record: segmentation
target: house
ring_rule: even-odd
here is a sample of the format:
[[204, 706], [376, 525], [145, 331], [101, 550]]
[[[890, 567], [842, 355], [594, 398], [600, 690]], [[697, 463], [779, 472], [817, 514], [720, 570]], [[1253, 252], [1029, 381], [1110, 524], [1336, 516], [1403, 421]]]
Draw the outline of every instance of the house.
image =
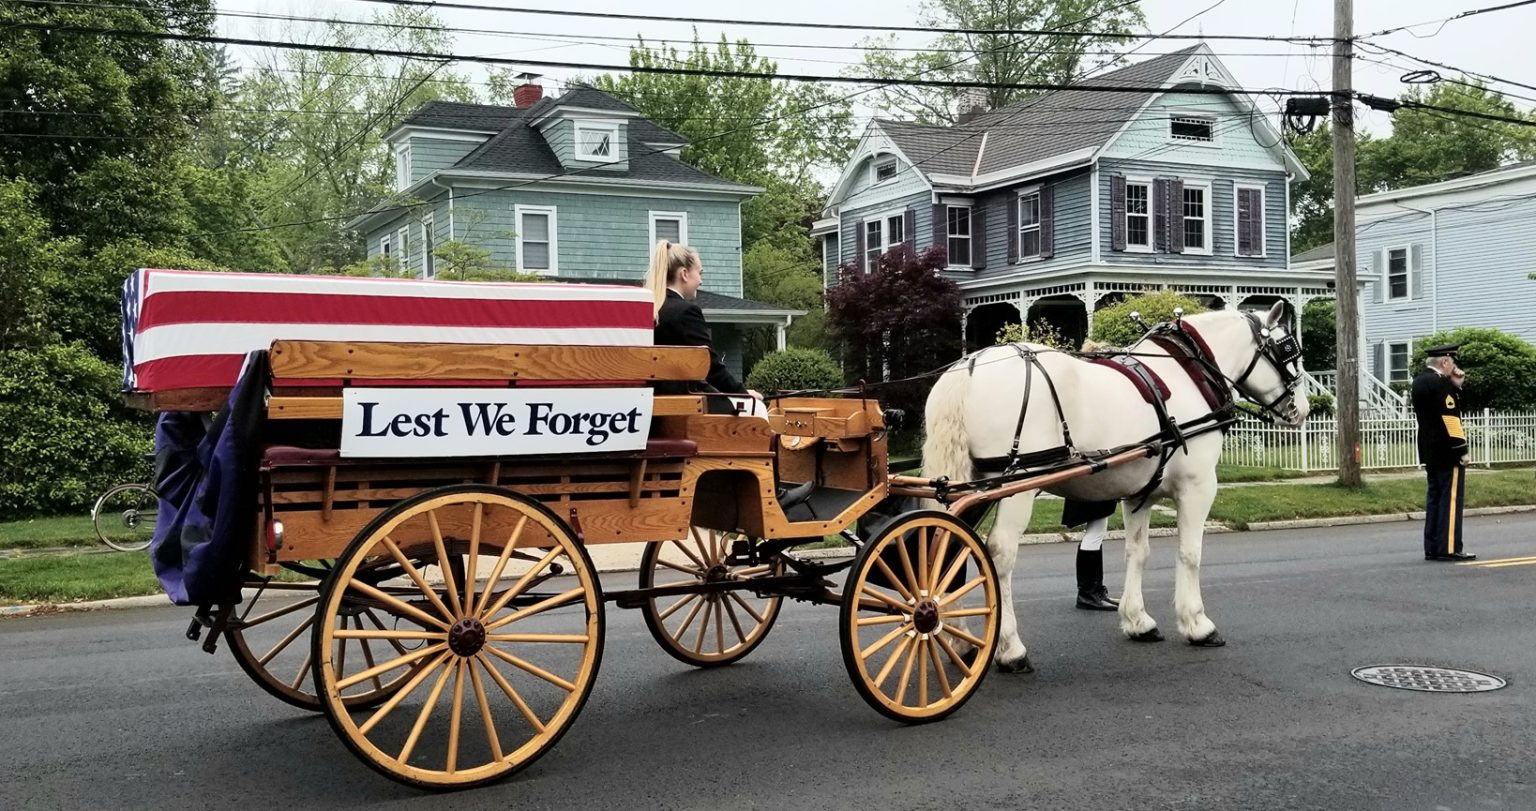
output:
[[920, 251], [937, 244], [948, 248], [948, 273], [962, 289], [968, 347], [987, 346], [1005, 323], [1045, 321], [1074, 341], [1087, 336], [1095, 310], [1149, 288], [1172, 288], [1214, 307], [1261, 308], [1286, 299], [1298, 309], [1313, 297], [1330, 296], [1331, 273], [1293, 268], [1289, 260], [1287, 212], [1290, 181], [1307, 173], [1248, 96], [1201, 94], [1200, 90], [1241, 87], [1206, 45], [1200, 44], [1082, 81], [1082, 85], [1124, 87], [1123, 91], [1059, 90], [946, 127], [877, 119], [867, 127], [812, 232], [821, 239], [827, 284], [835, 284], [840, 272], [865, 272], [884, 250], [902, 242]]
[[384, 137], [395, 159], [395, 199], [382, 202], [350, 224], [365, 237], [369, 257], [393, 256], [401, 267], [427, 279], [436, 277], [437, 247], [453, 239], [490, 251], [493, 262], [565, 281], [638, 283], [644, 279], [652, 246], [659, 240], [682, 242], [699, 250], [705, 271], [700, 303], [730, 366], [741, 372], [741, 330], [750, 327], [775, 328], [781, 348], [790, 318], [803, 313], [743, 299], [740, 204], [762, 190], [713, 177], [679, 159], [687, 139], [652, 122], [616, 97], [591, 88], [575, 88], [557, 97], [545, 97], [540, 86], [530, 82], [515, 88], [513, 107], [437, 101], [420, 106]]

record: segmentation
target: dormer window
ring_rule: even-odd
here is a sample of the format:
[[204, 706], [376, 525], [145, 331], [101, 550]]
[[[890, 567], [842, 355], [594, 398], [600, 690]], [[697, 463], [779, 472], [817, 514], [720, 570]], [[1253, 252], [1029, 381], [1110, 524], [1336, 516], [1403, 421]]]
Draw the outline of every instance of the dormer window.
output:
[[872, 183], [877, 184], [892, 179], [897, 175], [897, 159], [889, 154], [875, 157], [872, 167]]
[[576, 151], [578, 159], [602, 161], [611, 161], [615, 159], [616, 153], [615, 141], [619, 130], [615, 125], [583, 124], [578, 123], [575, 128]]
[[409, 147], [404, 145], [395, 147], [394, 153], [396, 180], [395, 185], [397, 191], [407, 189], [411, 184], [411, 164]]
[[1175, 116], [1170, 118], [1170, 139], [1176, 141], [1203, 143], [1215, 143], [1215, 119], [1206, 117], [1184, 116]]

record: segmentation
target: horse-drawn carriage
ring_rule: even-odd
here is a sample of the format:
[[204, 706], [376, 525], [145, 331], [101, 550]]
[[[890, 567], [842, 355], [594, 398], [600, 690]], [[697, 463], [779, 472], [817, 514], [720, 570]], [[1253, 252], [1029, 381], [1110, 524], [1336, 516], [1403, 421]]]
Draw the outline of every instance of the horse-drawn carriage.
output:
[[[702, 348], [581, 344], [581, 329], [559, 336], [559, 343], [385, 342], [317, 334], [284, 321], [247, 340], [266, 350], [214, 365], [206, 349], [228, 324], [186, 334], [179, 354], [159, 339], [153, 360], [135, 356], [133, 341], [175, 319], [152, 304], [153, 275], [130, 280], [126, 330], [133, 402], [160, 413], [162, 515], [153, 551], [157, 572], [177, 602], [200, 607], [188, 637], [225, 640], [240, 666], [267, 692], [294, 706], [324, 713], [341, 740], [367, 765], [400, 782], [437, 789], [471, 786], [504, 777], [545, 753], [572, 724], [591, 691], [602, 658], [606, 602], [641, 610], [650, 633], [667, 654], [699, 668], [730, 664], [751, 653], [766, 638], [786, 598], [837, 606], [842, 657], [856, 690], [875, 710], [902, 722], [937, 721], [961, 707], [979, 688], [997, 651], [1006, 599], [988, 550], [972, 526], [979, 508], [1003, 498], [1155, 455], [1158, 443], [1143, 443], [1094, 456], [1054, 456], [978, 483], [887, 475], [887, 422], [878, 401], [863, 396], [778, 399], [764, 415], [714, 402], [719, 395], [653, 393], [655, 383], [700, 380], [710, 361]], [[588, 548], [629, 541], [646, 543], [633, 589], [599, 576]], [[858, 548], [853, 559], [809, 559], [795, 550], [838, 534]], [[609, 294], [623, 320], [648, 325], [649, 304], [624, 287]], [[892, 512], [897, 498], [935, 499], [951, 508]], [[160, 362], [155, 390], [140, 384], [150, 362]], [[489, 329], [506, 329], [504, 313], [488, 315]], [[291, 298], [288, 320], [311, 304]], [[535, 309], [547, 314], [550, 284]], [[198, 412], [221, 409], [211, 426]], [[239, 380], [216, 384], [243, 365]]]

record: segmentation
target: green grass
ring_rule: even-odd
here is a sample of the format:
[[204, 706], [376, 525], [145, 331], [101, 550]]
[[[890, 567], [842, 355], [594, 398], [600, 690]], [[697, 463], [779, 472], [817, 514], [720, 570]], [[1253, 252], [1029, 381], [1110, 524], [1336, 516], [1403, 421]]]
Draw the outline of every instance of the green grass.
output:
[[[1278, 520], [1401, 513], [1424, 510], [1425, 484], [1421, 477], [1379, 481], [1354, 490], [1331, 484], [1279, 484], [1271, 486], [1227, 489], [1220, 491], [1212, 511], [1212, 518], [1239, 529], [1245, 529], [1252, 523]], [[1529, 469], [1490, 472], [1473, 471], [1466, 484], [1466, 508], [1536, 504], [1536, 478]]]
[[95, 535], [90, 517], [86, 515], [35, 519], [0, 523], [0, 549], [32, 549], [58, 547], [95, 547], [106, 548]]
[[159, 593], [160, 587], [152, 571], [147, 553], [103, 553], [99, 554], [71, 554], [39, 555], [0, 559], [0, 603], [69, 602]]
[[1259, 482], [1278, 481], [1288, 479], [1299, 478], [1318, 474], [1277, 468], [1237, 466], [1221, 464], [1217, 468], [1217, 477], [1219, 482]]

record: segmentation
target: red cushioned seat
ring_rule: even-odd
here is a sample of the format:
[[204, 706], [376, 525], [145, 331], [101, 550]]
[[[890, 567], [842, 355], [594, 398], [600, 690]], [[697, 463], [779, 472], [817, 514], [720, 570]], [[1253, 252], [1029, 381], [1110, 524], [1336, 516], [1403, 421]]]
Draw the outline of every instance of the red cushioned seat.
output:
[[697, 443], [691, 439], [673, 438], [650, 438], [647, 442], [641, 457], [646, 459], [691, 457], [697, 454]]
[[280, 467], [335, 464], [340, 460], [339, 449], [316, 449], [282, 445], [272, 445], [264, 449], [262, 463], [264, 467]]

